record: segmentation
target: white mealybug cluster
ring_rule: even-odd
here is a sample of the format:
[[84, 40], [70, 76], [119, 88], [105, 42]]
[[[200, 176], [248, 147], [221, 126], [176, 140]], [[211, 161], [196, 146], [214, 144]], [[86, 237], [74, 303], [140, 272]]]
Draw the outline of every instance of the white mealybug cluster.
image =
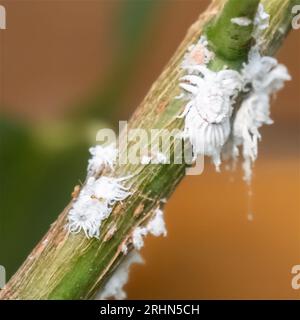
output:
[[230, 132], [230, 121], [236, 96], [242, 88], [242, 79], [239, 73], [233, 70], [222, 70], [218, 72], [211, 71], [205, 65], [185, 66], [190, 74], [183, 77], [180, 87], [190, 94], [190, 99], [187, 104], [183, 113], [180, 117], [185, 117], [185, 123], [184, 136], [190, 140], [195, 155], [202, 154], [211, 156], [217, 169], [219, 168], [221, 162], [220, 153], [229, 136]]
[[162, 235], [165, 236], [167, 235], [167, 232], [164, 220], [164, 215], [162, 210], [158, 208], [157, 208], [154, 213], [154, 217], [149, 221], [147, 225], [143, 227], [136, 227], [132, 234], [132, 242], [134, 247], [138, 250], [139, 250], [143, 247], [144, 243], [144, 239], [143, 238], [149, 234], [149, 233], [157, 237]]
[[236, 17], [231, 19], [231, 23], [241, 26], [245, 27], [250, 25], [252, 24], [252, 20], [248, 19], [250, 18], [244, 17]]
[[110, 214], [114, 205], [117, 201], [121, 201], [125, 199], [130, 195], [129, 188], [125, 187], [120, 183], [125, 180], [131, 177], [122, 178], [102, 177], [97, 179], [94, 177], [90, 177], [83, 188], [68, 214], [68, 228], [71, 233], [78, 233], [83, 230], [87, 237], [99, 237], [100, 233], [100, 228], [102, 221], [106, 219]]
[[161, 152], [157, 152], [155, 155], [154, 159], [153, 159], [152, 163], [157, 164], [165, 164], [169, 163], [167, 156], [163, 153]]
[[107, 146], [97, 145], [95, 146], [90, 148], [89, 151], [92, 157], [89, 159], [88, 164], [88, 174], [89, 176], [94, 175], [98, 173], [106, 167], [109, 167], [112, 171], [117, 158], [118, 151], [114, 144], [113, 146], [113, 144]]
[[153, 219], [150, 220], [146, 227], [149, 233], [157, 237], [162, 235], [162, 236], [166, 237], [167, 236], [167, 232], [165, 223], [164, 218], [164, 213], [161, 209], [157, 208], [154, 215]]
[[142, 156], [141, 160], [141, 164], [143, 165], [154, 164], [165, 164], [169, 163], [169, 161], [167, 157], [164, 153], [160, 152], [155, 152], [154, 155], [149, 156], [147, 155]]
[[131, 176], [120, 178], [108, 177], [102, 176], [98, 179], [96, 179], [92, 177], [88, 179], [93, 181], [93, 188], [94, 196], [100, 200], [104, 200], [109, 206], [113, 206], [117, 201], [121, 201], [125, 199], [131, 194], [128, 187], [124, 187], [120, 182], [125, 181], [131, 178], [133, 176]]
[[277, 60], [271, 57], [262, 57], [259, 52], [257, 46], [250, 50], [248, 64], [244, 65], [242, 72], [244, 83], [244, 90], [249, 91], [248, 95], [246, 96], [237, 112], [233, 122], [233, 126], [231, 144], [233, 149], [232, 152], [234, 158], [238, 153], [238, 146], [242, 145], [242, 153], [244, 160], [243, 166], [244, 170], [244, 179], [249, 182], [251, 180], [252, 172], [251, 168], [253, 162], [257, 159], [258, 146], [258, 142], [261, 138], [258, 128], [265, 124], [272, 124], [273, 122], [270, 117], [270, 97], [282, 88], [285, 82], [291, 79], [286, 67], [284, 65], [278, 64]]
[[134, 247], [138, 250], [139, 250], [143, 247], [144, 243], [143, 237], [145, 237], [148, 233], [148, 231], [146, 227], [136, 227], [133, 232], [132, 235], [132, 242]]
[[135, 228], [132, 234], [132, 243], [135, 249], [133, 252], [128, 253], [128, 249], [127, 245], [123, 243], [121, 247], [121, 250], [124, 255], [127, 255], [124, 261], [120, 265], [109, 280], [104, 287], [97, 295], [95, 299], [101, 300], [106, 299], [113, 297], [118, 300], [126, 298], [126, 293], [123, 288], [126, 283], [127, 283], [130, 266], [134, 263], [142, 263], [144, 262], [137, 250], [139, 250], [143, 247], [144, 243], [144, 237], [150, 233], [155, 236], [166, 236], [167, 232], [164, 220], [164, 216], [163, 211], [159, 208], [157, 208], [154, 213], [153, 217], [146, 226], [140, 227]]
[[127, 247], [126, 243], [123, 243], [121, 246], [121, 252], [125, 255], [127, 255], [128, 251], [128, 247]]
[[208, 42], [205, 36], [201, 36], [199, 40], [195, 45], [191, 45], [188, 49], [188, 51], [185, 55], [182, 65], [183, 68], [193, 65], [208, 64], [210, 60], [214, 59], [214, 53], [207, 49]]
[[146, 155], [142, 156], [141, 160], [141, 164], [144, 165], [150, 164], [151, 162], [151, 157], [150, 157]]
[[268, 28], [270, 16], [264, 9], [263, 5], [259, 4], [258, 10], [254, 20], [254, 29], [252, 35], [256, 42], [249, 52], [248, 59], [248, 63], [244, 65], [241, 72], [243, 80], [243, 91], [247, 94], [238, 110], [233, 120], [233, 126], [231, 136], [224, 152], [235, 160], [239, 154], [238, 146], [242, 147], [244, 178], [245, 181], [250, 182], [252, 175], [252, 166], [257, 157], [258, 151], [258, 141], [262, 138], [258, 130], [264, 123], [268, 125], [274, 123], [270, 117], [270, 101], [272, 96], [284, 86], [284, 82], [290, 80], [291, 78], [286, 67], [278, 62], [276, 58], [260, 55], [259, 48], [262, 42], [261, 36], [263, 31]]
[[[262, 31], [268, 28], [270, 15], [266, 13], [262, 4], [260, 4], [256, 15], [253, 21], [254, 29], [252, 35], [256, 43], [249, 53], [248, 61], [240, 72], [232, 70], [222, 70], [216, 73], [207, 68], [207, 59], [195, 59], [193, 51], [189, 50], [184, 58], [182, 67], [188, 75], [182, 77], [180, 87], [185, 91], [179, 98], [185, 98], [187, 103], [181, 117], [185, 117], [185, 127], [183, 137], [188, 139], [192, 145], [195, 156], [199, 154], [211, 156], [218, 170], [221, 162], [221, 155], [225, 158], [231, 157], [235, 159], [239, 155], [238, 146], [242, 145], [244, 161], [245, 178], [248, 182], [251, 177], [251, 165], [257, 156], [257, 143], [260, 138], [258, 129], [264, 124], [271, 124], [270, 113], [270, 99], [272, 95], [282, 88], [285, 81], [291, 79], [285, 66], [278, 64], [277, 60], [271, 57], [261, 56], [258, 48], [262, 42]], [[244, 17], [235, 17], [230, 22], [243, 26], [251, 25], [252, 21]], [[232, 112], [238, 93], [242, 93], [245, 97], [237, 112]], [[196, 46], [200, 44], [206, 48], [199, 51], [209, 53], [208, 44], [202, 36]]]
[[253, 23], [254, 25], [253, 35], [252, 33], [253, 38], [257, 41], [257, 45], [260, 41], [260, 37], [263, 31], [269, 27], [269, 24], [270, 16], [265, 10], [263, 4], [260, 3]]
[[[260, 138], [259, 128], [264, 124], [271, 124], [270, 111], [270, 97], [283, 87], [284, 82], [290, 79], [287, 69], [273, 58], [260, 55], [259, 48], [262, 41], [262, 33], [268, 26], [270, 16], [265, 12], [264, 7], [260, 4], [256, 15], [253, 21], [245, 17], [236, 17], [230, 20], [234, 24], [245, 27], [254, 24], [253, 38], [256, 42], [255, 46], [249, 52], [248, 63], [244, 65], [240, 72], [226, 68], [217, 72], [210, 70], [207, 65], [214, 57], [214, 53], [208, 49], [208, 41], [203, 35], [197, 43], [189, 48], [182, 62], [182, 67], [186, 74], [181, 80], [180, 86], [183, 90], [182, 94], [176, 98], [185, 100], [186, 104], [183, 113], [178, 117], [184, 117], [185, 124], [183, 138], [188, 139], [192, 146], [195, 158], [200, 154], [209, 155], [218, 170], [221, 163], [221, 156], [226, 155], [235, 159], [238, 155], [241, 146], [244, 161], [245, 178], [248, 182], [251, 178], [251, 167], [257, 156], [257, 145]], [[131, 177], [116, 178], [104, 176], [96, 178], [104, 168], [109, 168], [112, 172], [117, 158], [117, 149], [112, 145], [107, 147], [97, 146], [90, 149], [92, 157], [89, 161], [87, 182], [80, 192], [71, 209], [68, 216], [68, 227], [70, 232], [76, 233], [83, 231], [87, 237], [99, 237], [102, 221], [108, 218], [115, 204], [126, 199], [131, 193], [129, 188], [122, 184]], [[143, 263], [142, 257], [136, 252], [144, 246], [144, 239], [149, 233], [155, 236], [167, 235], [163, 211], [157, 207], [152, 218], [146, 225], [136, 227], [128, 239], [126, 238], [119, 249], [126, 257], [95, 299], [106, 299], [112, 297], [119, 299], [127, 298], [123, 288], [128, 279], [129, 267], [134, 263]], [[170, 163], [165, 154], [158, 152], [156, 154], [144, 155], [141, 160], [141, 164], [147, 165], [151, 163], [162, 164]], [[235, 106], [236, 99], [241, 92], [243, 100], [240, 106]], [[135, 250], [129, 253], [130, 240]]]
[[264, 6], [260, 3], [257, 11], [253, 21], [247, 17], [236, 17], [231, 19], [231, 22], [234, 24], [245, 27], [251, 25], [253, 22], [254, 28], [253, 36], [257, 41], [259, 37], [260, 36], [262, 31], [268, 28], [269, 24], [270, 15], [264, 10]]
[[144, 263], [144, 261], [140, 254], [136, 251], [131, 251], [125, 259], [118, 267], [111, 277], [105, 285], [103, 289], [99, 291], [95, 298], [97, 300], [104, 300], [113, 297], [118, 300], [126, 299], [127, 295], [123, 288], [128, 281], [130, 268], [132, 264], [140, 264]]

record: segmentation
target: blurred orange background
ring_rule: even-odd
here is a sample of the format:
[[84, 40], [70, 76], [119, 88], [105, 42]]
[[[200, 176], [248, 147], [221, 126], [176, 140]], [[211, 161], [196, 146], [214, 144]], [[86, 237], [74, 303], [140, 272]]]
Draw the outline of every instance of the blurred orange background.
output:
[[[132, 266], [127, 290], [129, 299], [237, 299], [266, 298], [275, 299], [300, 298], [300, 291], [291, 288], [291, 268], [300, 262], [300, 173], [299, 169], [300, 77], [300, 30], [293, 30], [278, 55], [279, 61], [287, 65], [293, 79], [278, 96], [272, 107], [272, 114], [275, 124], [262, 130], [263, 140], [259, 147], [259, 157], [255, 166], [252, 186], [253, 196], [249, 200], [247, 187], [242, 180], [242, 171], [216, 173], [210, 163], [206, 160], [204, 173], [200, 176], [189, 176], [181, 183], [166, 207], [167, 238], [148, 238], [142, 253], [146, 261], [145, 265]], [[9, 118], [16, 118], [30, 125], [49, 123], [58, 119], [64, 121], [70, 112], [82, 108], [81, 102], [98, 90], [105, 92], [108, 82], [113, 87], [114, 79], [125, 76], [123, 85], [116, 84], [119, 107], [106, 120], [116, 125], [118, 120], [128, 119], [168, 61], [183, 38], [187, 29], [206, 7], [210, 1], [153, 1], [152, 10], [135, 51], [128, 54], [124, 34], [139, 27], [138, 23], [123, 30], [118, 23], [128, 7], [136, 13], [144, 1], [42, 1], [0, 1], [7, 9], [7, 30], [0, 31], [1, 85], [0, 99], [1, 114]], [[112, 106], [101, 106], [98, 116], [104, 114]], [[127, 58], [126, 67], [122, 66], [121, 58]], [[49, 225], [43, 225], [43, 230]]]

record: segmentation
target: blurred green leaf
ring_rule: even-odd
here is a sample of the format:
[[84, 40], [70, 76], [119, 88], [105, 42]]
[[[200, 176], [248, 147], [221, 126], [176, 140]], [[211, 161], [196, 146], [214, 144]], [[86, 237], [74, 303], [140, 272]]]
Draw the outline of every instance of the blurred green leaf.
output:
[[28, 129], [17, 124], [1, 120], [0, 125], [0, 134], [1, 138], [0, 147], [0, 177], [1, 181], [0, 196], [0, 241], [1, 263], [6, 267], [9, 277], [22, 261], [54, 220], [66, 204], [74, 185], [78, 183], [78, 178], [84, 178], [87, 154], [87, 143], [80, 142], [76, 145], [73, 144], [57, 151], [44, 148]]

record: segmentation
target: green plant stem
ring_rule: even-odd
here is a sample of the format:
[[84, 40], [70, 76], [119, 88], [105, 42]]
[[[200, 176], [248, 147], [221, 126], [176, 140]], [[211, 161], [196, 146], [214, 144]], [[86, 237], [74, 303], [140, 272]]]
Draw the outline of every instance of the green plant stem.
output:
[[237, 0], [230, 0], [225, 5], [221, 14], [216, 17], [209, 25], [207, 29], [207, 36], [215, 52], [220, 59], [232, 61], [235, 65], [243, 62], [247, 59], [247, 55], [250, 47], [252, 38], [251, 35], [253, 28], [253, 23], [251, 23], [247, 26], [241, 26], [230, 21], [234, 18], [242, 17], [253, 21], [260, 1], [256, 0], [243, 1]]
[[[144, 225], [153, 215], [153, 210], [161, 204], [161, 199], [168, 198], [185, 175], [185, 164], [151, 165], [144, 166], [128, 164], [122, 166], [118, 166], [114, 174], [119, 177], [135, 174], [131, 181], [133, 194], [122, 203], [118, 203], [109, 217], [102, 226], [100, 239], [88, 239], [82, 234], [68, 234], [65, 228], [67, 214], [72, 205], [72, 201], [54, 223], [46, 235], [32, 252], [18, 271], [0, 293], [0, 298], [5, 299], [87, 299], [92, 298], [103, 285], [123, 258], [121, 250], [121, 245], [130, 239], [133, 229], [140, 225]], [[217, 13], [214, 35], [210, 39], [216, 47], [216, 52], [221, 54], [224, 65], [237, 60], [236, 68], [240, 67], [241, 58], [246, 61], [245, 51], [248, 47], [250, 28], [246, 33], [236, 34], [236, 30], [232, 26], [229, 18], [250, 12], [252, 18], [254, 9], [257, 5], [257, 1], [251, 0], [243, 0], [243, 5], [235, 7], [238, 11], [234, 13], [236, 0], [215, 0], [207, 10], [191, 27], [182, 43], [131, 119], [128, 128], [141, 128], [149, 130], [155, 128], [162, 130], [182, 129], [184, 122], [176, 117], [182, 111], [186, 102], [174, 98], [180, 93], [178, 84], [182, 75], [181, 62], [189, 46], [197, 42], [205, 27]], [[286, 23], [289, 18], [287, 11], [291, 2], [287, 0], [263, 0], [272, 16], [271, 23], [265, 35], [264, 50], [266, 54], [275, 52], [277, 48], [277, 42], [285, 37], [289, 28]], [[243, 49], [231, 47], [226, 53], [220, 46], [228, 43], [242, 45]], [[111, 239], [107, 240], [107, 233], [113, 224], [118, 228]], [[287, 27], [275, 39], [271, 36], [283, 25]], [[237, 38], [242, 37], [236, 42], [232, 42], [231, 30]], [[174, 142], [170, 151], [173, 155], [174, 148], [178, 147], [178, 142]], [[222, 43], [217, 43], [218, 32], [222, 34]], [[229, 33], [223, 31], [228, 29]]]

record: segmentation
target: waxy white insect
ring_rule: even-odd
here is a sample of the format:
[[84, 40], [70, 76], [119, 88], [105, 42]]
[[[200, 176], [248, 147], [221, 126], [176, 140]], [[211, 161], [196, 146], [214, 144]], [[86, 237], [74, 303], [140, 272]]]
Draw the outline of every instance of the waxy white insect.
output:
[[112, 144], [107, 146], [97, 145], [95, 146], [90, 148], [89, 151], [92, 157], [88, 160], [88, 175], [92, 175], [96, 174], [106, 167], [110, 168], [112, 171], [117, 158], [118, 153], [118, 149], [115, 147], [116, 146]]
[[68, 214], [68, 228], [70, 232], [77, 233], [82, 230], [88, 238], [93, 237], [99, 238], [100, 233], [100, 228], [103, 220], [105, 220], [110, 214], [114, 205], [117, 201], [121, 201], [127, 198], [131, 193], [128, 187], [123, 187], [122, 182], [129, 179], [131, 177], [117, 178], [101, 176], [100, 178], [90, 177], [87, 181], [83, 188], [82, 188], [78, 197], [75, 201], [72, 208]]
[[232, 112], [235, 99], [238, 93], [242, 88], [242, 79], [239, 73], [233, 70], [223, 70], [216, 72], [209, 70], [206, 66], [202, 65], [195, 66], [194, 65], [185, 67], [191, 74], [182, 77], [180, 87], [190, 94], [190, 99], [186, 105], [184, 111], [179, 117], [185, 117], [185, 124], [184, 135], [191, 141], [195, 155], [202, 154], [211, 156], [215, 165], [218, 168], [221, 162], [220, 155], [222, 148], [230, 135], [230, 119]]
[[144, 261], [140, 254], [136, 251], [131, 251], [127, 256], [124, 261], [120, 264], [114, 273], [105, 285], [103, 289], [96, 295], [96, 300], [104, 300], [113, 297], [118, 300], [126, 299], [127, 295], [123, 288], [128, 281], [130, 268], [132, 264], [140, 264], [144, 263]]
[[236, 114], [233, 122], [232, 139], [231, 143], [232, 151], [232, 157], [235, 158], [238, 154], [238, 146], [242, 145], [242, 152], [244, 160], [243, 166], [244, 172], [244, 179], [249, 183], [252, 176], [252, 165], [257, 158], [258, 150], [258, 142], [261, 138], [259, 131], [260, 127], [265, 124], [269, 125], [273, 123], [270, 117], [270, 104], [271, 96], [284, 86], [284, 82], [291, 79], [287, 69], [284, 65], [278, 64], [278, 61], [274, 58], [260, 55], [257, 47], [253, 47], [249, 53], [248, 64], [245, 64], [242, 73], [244, 81], [244, 90], [249, 92], [248, 96], [245, 98]]

